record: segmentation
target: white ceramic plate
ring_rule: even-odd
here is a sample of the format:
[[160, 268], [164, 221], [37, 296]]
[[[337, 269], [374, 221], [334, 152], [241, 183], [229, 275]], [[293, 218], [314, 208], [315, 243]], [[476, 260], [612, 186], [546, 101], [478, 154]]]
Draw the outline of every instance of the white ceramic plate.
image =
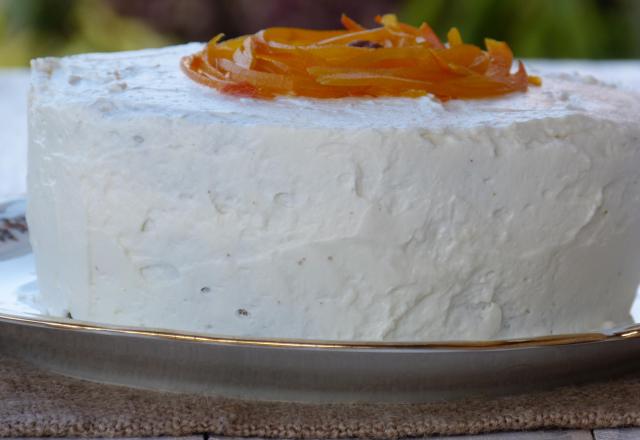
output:
[[640, 326], [615, 330], [605, 333], [589, 333], [504, 341], [398, 343], [247, 339], [163, 330], [119, 327], [44, 315], [37, 307], [37, 287], [34, 262], [23, 225], [24, 201], [0, 204], [0, 298], [0, 349], [50, 370], [95, 381], [160, 390], [209, 394], [251, 399], [327, 402], [361, 401], [378, 402], [420, 402], [476, 396], [501, 395], [613, 377], [640, 366]]

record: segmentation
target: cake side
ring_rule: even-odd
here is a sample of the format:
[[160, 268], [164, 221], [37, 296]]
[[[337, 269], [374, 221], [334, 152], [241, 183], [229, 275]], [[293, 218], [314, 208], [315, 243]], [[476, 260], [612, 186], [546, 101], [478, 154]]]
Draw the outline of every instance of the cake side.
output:
[[[183, 47], [144, 52], [156, 65], [132, 54], [96, 55], [35, 62], [30, 113], [29, 218], [43, 299], [53, 315], [69, 310], [78, 319], [234, 335], [361, 340], [433, 340], [502, 338], [587, 330], [626, 321], [639, 278], [640, 250], [640, 129], [631, 122], [639, 107], [627, 93], [574, 79], [551, 79], [545, 90], [488, 101], [437, 103], [430, 99], [340, 100], [329, 102], [287, 99], [263, 102], [222, 97], [172, 73]], [[620, 105], [627, 105], [626, 116], [618, 116]]]

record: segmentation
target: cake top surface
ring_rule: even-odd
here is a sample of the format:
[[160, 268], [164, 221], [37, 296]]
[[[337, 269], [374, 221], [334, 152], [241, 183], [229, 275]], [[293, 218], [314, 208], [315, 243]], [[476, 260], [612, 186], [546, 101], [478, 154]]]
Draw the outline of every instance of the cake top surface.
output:
[[62, 58], [43, 58], [32, 62], [32, 99], [37, 99], [41, 104], [58, 106], [77, 105], [95, 109], [113, 118], [129, 118], [133, 115], [166, 116], [191, 119], [208, 123], [260, 125], [279, 125], [314, 128], [403, 128], [412, 127], [437, 130], [483, 126], [502, 126], [531, 120], [585, 114], [602, 119], [635, 122], [640, 114], [640, 95], [598, 81], [591, 77], [574, 74], [535, 72], [543, 77], [544, 87], [531, 87], [527, 93], [516, 93], [498, 98], [475, 100], [453, 100], [443, 103], [430, 96], [415, 98], [342, 98], [338, 99], [280, 98], [268, 101], [224, 95], [215, 90], [193, 82], [180, 69], [180, 59], [202, 47], [202, 42], [184, 45], [116, 53], [86, 54]]

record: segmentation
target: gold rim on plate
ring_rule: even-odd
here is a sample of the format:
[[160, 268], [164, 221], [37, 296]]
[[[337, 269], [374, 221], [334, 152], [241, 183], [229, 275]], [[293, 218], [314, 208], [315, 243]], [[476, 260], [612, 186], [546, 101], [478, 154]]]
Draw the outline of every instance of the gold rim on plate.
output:
[[466, 349], [478, 350], [519, 348], [541, 346], [558, 346], [636, 338], [640, 338], [640, 324], [635, 324], [624, 328], [612, 330], [608, 333], [596, 332], [542, 336], [528, 338], [476, 341], [409, 342], [355, 341], [331, 341], [277, 338], [246, 338], [212, 335], [157, 329], [150, 329], [91, 323], [62, 318], [45, 317], [33, 314], [18, 316], [0, 311], [0, 321], [15, 324], [62, 330], [69, 330], [100, 334], [117, 334], [158, 339], [176, 340], [185, 342], [280, 348], [348, 349], [443, 349], [447, 350]]

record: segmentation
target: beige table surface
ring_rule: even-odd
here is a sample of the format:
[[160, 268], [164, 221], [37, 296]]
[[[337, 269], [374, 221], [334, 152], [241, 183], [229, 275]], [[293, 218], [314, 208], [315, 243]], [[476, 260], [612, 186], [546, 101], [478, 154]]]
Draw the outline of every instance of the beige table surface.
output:
[[[541, 431], [510, 433], [511, 432], [480, 435], [466, 436], [436, 437], [430, 437], [427, 439], [476, 440], [640, 440], [640, 428], [629, 428], [625, 429], [601, 430], [585, 431], [579, 430], [557, 431]], [[155, 440], [247, 440], [242, 438], [210, 436], [204, 435], [205, 436], [145, 438]], [[10, 440], [27, 440], [23, 438]]]
[[[25, 191], [27, 130], [26, 125], [26, 114], [28, 87], [28, 70], [14, 69], [12, 70], [0, 70], [0, 121], [4, 121], [0, 133], [0, 201], [24, 195]], [[619, 87], [640, 91], [640, 61], [612, 61], [605, 62], [583, 61], [530, 61], [528, 64], [533, 72], [539, 69], [556, 72], [578, 72], [585, 75], [590, 75], [603, 81], [615, 84]], [[517, 432], [467, 436], [447, 437], [454, 439], [469, 440], [473, 439], [482, 440], [625, 440], [640, 439], [640, 428], [629, 428], [625, 429], [598, 430], [588, 431], [584, 430]], [[214, 440], [223, 438], [205, 435], [205, 436], [182, 437], [183, 440]], [[174, 440], [170, 437], [162, 437], [157, 440]]]

